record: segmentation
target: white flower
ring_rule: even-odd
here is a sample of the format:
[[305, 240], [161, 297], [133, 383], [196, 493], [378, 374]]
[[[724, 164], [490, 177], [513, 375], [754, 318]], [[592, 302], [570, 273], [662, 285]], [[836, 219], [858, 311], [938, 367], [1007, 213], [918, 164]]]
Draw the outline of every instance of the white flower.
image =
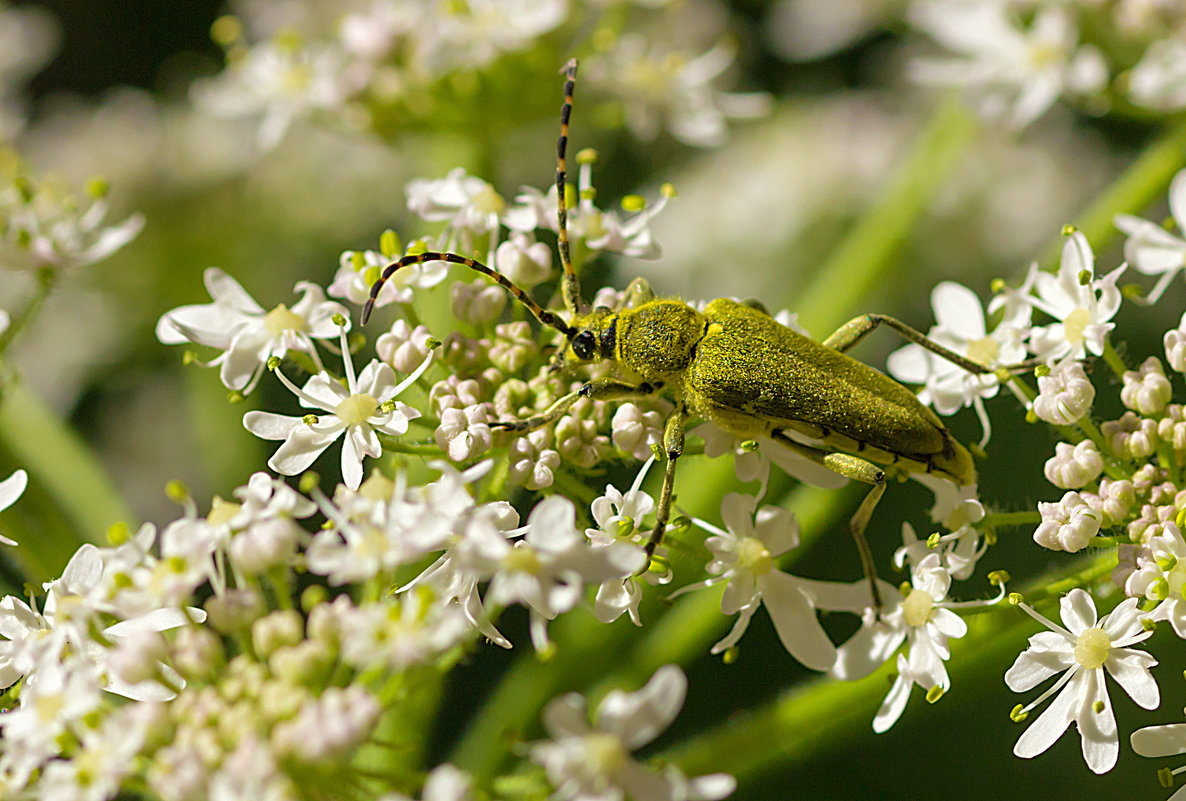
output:
[[598, 707], [594, 724], [590, 726], [584, 697], [576, 694], [565, 695], [551, 701], [543, 712], [544, 726], [551, 740], [531, 744], [530, 759], [543, 766], [549, 780], [556, 789], [553, 799], [576, 801], [618, 801], [625, 797], [638, 801], [710, 801], [728, 796], [735, 788], [735, 780], [726, 774], [715, 774], [688, 779], [673, 765], [668, 765], [659, 772], [647, 768], [630, 757], [630, 752], [648, 743], [669, 726], [682, 706], [687, 690], [687, 679], [678, 667], [670, 665], [660, 668], [641, 690], [630, 694], [615, 690], [607, 694]]
[[[1134, 731], [1130, 736], [1130, 743], [1134, 752], [1145, 757], [1155, 758], [1180, 755], [1186, 752], [1186, 722], [1145, 727]], [[1186, 797], [1186, 787], [1181, 787], [1166, 801], [1183, 801]], [[1172, 775], [1180, 774], [1184, 769], [1180, 767], [1170, 771], [1164, 768], [1163, 771]]]
[[775, 559], [798, 545], [798, 528], [791, 513], [781, 508], [767, 506], [755, 511], [757, 500], [751, 496], [731, 492], [722, 500], [721, 513], [727, 529], [723, 531], [700, 520], [694, 522], [712, 534], [705, 543], [715, 556], [706, 568], [713, 576], [702, 582], [686, 586], [672, 596], [691, 590], [726, 583], [720, 606], [725, 615], [740, 614], [730, 633], [712, 647], [711, 653], [719, 653], [737, 644], [760, 605], [765, 605], [783, 645], [795, 659], [811, 669], [828, 670], [835, 662], [836, 650], [817, 619], [810, 583], [775, 568]]
[[1014, 692], [1027, 692], [1059, 672], [1064, 674], [1037, 699], [1024, 707], [1019, 714], [1024, 715], [1058, 691], [1058, 696], [1018, 740], [1013, 753], [1027, 759], [1046, 751], [1074, 721], [1082, 739], [1082, 752], [1089, 767], [1096, 773], [1105, 773], [1115, 765], [1119, 750], [1117, 729], [1104, 678], [1105, 670], [1141, 708], [1152, 709], [1159, 705], [1159, 689], [1149, 670], [1158, 663], [1149, 653], [1128, 647], [1149, 638], [1153, 631], [1143, 628], [1136, 598], [1127, 599], [1099, 621], [1092, 597], [1081, 589], [1074, 589], [1061, 600], [1061, 615], [1065, 628], [1056, 624], [1022, 604], [1024, 610], [1051, 630], [1031, 636], [1028, 649], [1019, 656], [1004, 678]]
[[490, 233], [499, 227], [500, 216], [506, 207], [506, 202], [489, 183], [477, 177], [468, 175], [464, 168], [454, 168], [444, 179], [414, 179], [407, 184], [406, 191], [409, 210], [426, 221], [446, 221], [450, 228], [464, 230], [473, 234]]
[[949, 608], [954, 605], [946, 599], [952, 578], [937, 552], [930, 552], [912, 567], [910, 592], [904, 596], [895, 589], [883, 600], [883, 610], [867, 609], [863, 617], [862, 628], [837, 650], [837, 659], [830, 674], [845, 680], [859, 679], [869, 674], [891, 657], [903, 642], [907, 643], [908, 652], [898, 657], [898, 675], [873, 722], [873, 729], [879, 733], [888, 730], [902, 714], [914, 684], [921, 686], [929, 694], [946, 692], [951, 685], [944, 663], [950, 656], [947, 640], [962, 637], [968, 632], [966, 622]]
[[1061, 322], [1047, 326], [1034, 328], [1031, 335], [1030, 348], [1037, 356], [1052, 364], [1063, 358], [1082, 359], [1088, 351], [1097, 355], [1103, 354], [1106, 335], [1116, 325], [1110, 321], [1119, 309], [1122, 294], [1115, 284], [1127, 265], [1122, 265], [1102, 278], [1094, 278], [1094, 256], [1086, 237], [1076, 230], [1065, 242], [1057, 275], [1041, 272], [1035, 276], [1035, 288], [1040, 297], [1031, 299], [1032, 305]]
[[1178, 526], [1172, 521], [1166, 521], [1155, 534], [1149, 536], [1143, 545], [1126, 546], [1127, 554], [1114, 574], [1128, 596], [1156, 602], [1157, 606], [1147, 615], [1151, 621], [1168, 621], [1177, 637], [1186, 639], [1186, 596], [1182, 593], [1186, 585], [1186, 542]]
[[358, 89], [357, 80], [361, 76], [346, 69], [347, 55], [336, 43], [316, 43], [306, 47], [282, 41], [266, 41], [245, 49], [226, 71], [212, 78], [196, 82], [191, 89], [191, 98], [197, 108], [214, 116], [231, 118], [260, 117], [257, 142], [262, 149], [272, 149], [278, 144], [293, 121], [310, 116], [317, 112], [331, 112], [342, 107], [349, 95]]
[[[937, 323], [927, 334], [929, 339], [983, 366], [994, 368], [1023, 361], [1026, 352], [1022, 340], [1029, 325], [1029, 314], [998, 324], [991, 334], [987, 334], [984, 311], [975, 293], [958, 283], [947, 281], [938, 284], [932, 291], [931, 302]], [[922, 402], [933, 406], [938, 413], [948, 415], [981, 399], [996, 396], [1000, 382], [994, 374], [974, 374], [913, 342], [891, 353], [887, 362], [889, 374], [905, 382], [925, 385], [918, 395]]]
[[420, 416], [418, 411], [395, 399], [403, 390], [416, 381], [432, 361], [431, 353], [419, 369], [397, 385], [392, 367], [377, 361], [370, 362], [356, 379], [343, 329], [342, 334], [342, 350], [347, 382], [345, 388], [325, 371], [312, 376], [303, 389], [298, 389], [277, 368], [276, 373], [283, 384], [296, 394], [304, 406], [322, 410], [324, 414], [301, 417], [290, 417], [267, 412], [251, 411], [244, 416], [244, 427], [263, 439], [285, 441], [267, 462], [270, 468], [284, 475], [296, 475], [307, 469], [328, 446], [345, 434], [341, 463], [343, 482], [352, 489], [357, 489], [362, 482], [362, 461], [365, 456], [378, 457], [383, 451], [376, 431], [394, 437], [406, 433], [410, 421]]
[[[1157, 282], [1147, 295], [1147, 303], [1154, 303], [1160, 298], [1174, 278], [1186, 265], [1186, 241], [1157, 224], [1131, 215], [1118, 215], [1114, 222], [1117, 228], [1128, 235], [1124, 248], [1125, 260], [1143, 275], [1159, 276]], [[1169, 191], [1169, 204], [1171, 213], [1179, 230], [1186, 230], [1186, 171], [1179, 171], [1172, 180]]]
[[949, 59], [920, 60], [913, 64], [913, 76], [922, 83], [963, 86], [973, 89], [983, 115], [1006, 120], [1013, 127], [1024, 127], [1045, 112], [1062, 95], [1089, 94], [1102, 90], [1107, 82], [1107, 69], [1101, 54], [1092, 46], [1079, 46], [1079, 33], [1070, 10], [1059, 5], [1039, 7], [1028, 26], [1019, 25], [1019, 17], [1009, 5], [991, 0], [935, 0], [910, 4], [910, 21], [960, 57]]
[[1102, 520], [1102, 512], [1092, 507], [1078, 492], [1068, 491], [1059, 503], [1039, 502], [1038, 506], [1042, 521], [1033, 534], [1034, 540], [1040, 545], [1049, 549], [1074, 553], [1085, 548], [1099, 531]]
[[628, 33], [620, 38], [611, 50], [590, 56], [583, 65], [584, 74], [590, 84], [611, 97], [620, 99], [624, 107], [623, 119], [637, 137], [647, 141], [655, 139], [663, 126], [679, 141], [694, 146], [711, 147], [723, 144], [727, 137], [727, 120], [731, 118], [752, 118], [767, 115], [771, 99], [764, 93], [726, 93], [713, 88], [712, 83], [733, 64], [736, 53], [736, 45], [724, 40], [695, 58], [679, 46], [637, 33]]
[[[372, 286], [387, 266], [398, 259], [398, 255], [391, 256], [379, 251], [345, 251], [340, 255], [339, 268], [327, 290], [330, 296], [344, 299], [357, 306], [362, 306], [369, 299]], [[395, 272], [384, 284], [375, 301], [374, 307], [379, 308], [392, 303], [412, 303], [414, 289], [428, 289], [442, 282], [447, 277], [448, 263], [441, 261], [432, 261], [406, 266]]]
[[[665, 208], [675, 191], [669, 186], [664, 186], [657, 202], [650, 204], [635, 195], [634, 215], [622, 220], [616, 211], [603, 211], [594, 204], [595, 191], [592, 185], [592, 158], [579, 158], [580, 167], [577, 177], [577, 195], [580, 199], [576, 206], [568, 210], [568, 229], [570, 241], [583, 244], [592, 251], [591, 256], [606, 251], [639, 258], [654, 259], [659, 257], [661, 250], [650, 229], [650, 221]], [[529, 232], [538, 229], [556, 231], [558, 227], [556, 187], [552, 185], [545, 193], [531, 187], [523, 187], [515, 199], [517, 205], [508, 208], [504, 216], [505, 224], [513, 231]]]
[[[641, 528], [642, 519], [656, 510], [652, 497], [640, 489], [646, 473], [655, 460], [653, 454], [646, 461], [638, 473], [630, 489], [624, 495], [612, 485], [607, 485], [605, 492], [591, 503], [591, 513], [598, 528], [588, 528], [585, 532], [596, 548], [634, 549], [642, 558], [635, 557], [639, 563], [639, 571], [646, 567], [645, 553], [635, 543], [645, 535]], [[635, 625], [641, 625], [638, 607], [642, 596], [637, 577], [632, 575], [624, 578], [612, 578], [602, 583], [596, 595], [594, 613], [603, 624], [612, 622], [626, 611]], [[645, 575], [648, 581], [654, 574], [649, 571]]]
[[1065, 360], [1054, 366], [1048, 375], [1038, 377], [1038, 397], [1034, 399], [1032, 406], [1035, 414], [1038, 418], [1055, 425], [1071, 425], [1083, 418], [1090, 409], [1095, 397], [1095, 391], [1080, 362], [1073, 360]]
[[[9, 507], [21, 496], [27, 485], [27, 473], [21, 469], [15, 471], [11, 476], [0, 482], [0, 512]], [[0, 543], [8, 545], [16, 546], [18, 543], [0, 534]]]
[[347, 310], [341, 304], [326, 300], [322, 288], [309, 282], [297, 282], [295, 289], [303, 294], [291, 308], [282, 303], [267, 312], [231, 277], [218, 268], [208, 268], [204, 274], [204, 282], [214, 302], [209, 304], [183, 306], [165, 313], [156, 324], [156, 335], [164, 345], [191, 342], [225, 351], [207, 365], [221, 365], [220, 378], [227, 388], [250, 393], [271, 356], [283, 357], [289, 350], [303, 351], [319, 362], [313, 339], [325, 339], [338, 335], [340, 329], [333, 319], [336, 313], [348, 318]]
[[1128, 88], [1130, 97], [1134, 103], [1159, 111], [1173, 111], [1186, 105], [1186, 42], [1176, 36], [1168, 36], [1152, 43], [1129, 75]]
[[537, 504], [528, 517], [525, 535], [503, 554], [500, 565], [490, 581], [484, 602], [497, 605], [522, 604], [530, 609], [532, 642], [537, 651], [545, 651], [549, 645], [545, 622], [571, 609], [582, 599], [585, 582], [600, 584], [611, 579], [624, 579], [645, 567], [645, 554], [625, 543], [621, 548], [594, 548], [585, 535], [575, 528], [575, 507], [568, 499], [554, 494]]

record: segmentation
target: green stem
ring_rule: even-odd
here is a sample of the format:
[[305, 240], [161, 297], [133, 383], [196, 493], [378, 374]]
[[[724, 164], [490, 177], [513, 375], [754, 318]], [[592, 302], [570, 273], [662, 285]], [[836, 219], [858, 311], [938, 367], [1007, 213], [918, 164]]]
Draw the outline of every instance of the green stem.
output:
[[[657, 756], [658, 761], [676, 764], [691, 776], [725, 769], [744, 783], [774, 769], [784, 771], [842, 743], [852, 744], [858, 732], [867, 731], [875, 710], [885, 695], [895, 664], [891, 659], [875, 673], [859, 681], [845, 682], [822, 678], [788, 690], [773, 701], [749, 712], [731, 716], [728, 721]], [[1011, 621], [1003, 615], [968, 616], [969, 634], [951, 643], [953, 655], [951, 669], [955, 686], [974, 674], [983, 673], [999, 663], [1002, 672], [1035, 624], [1028, 616], [1019, 614]], [[1100, 559], [1091, 559], [1085, 568], [1079, 562], [1071, 575], [1062, 580], [1038, 579], [1033, 587], [1080, 586], [1107, 572], [1115, 562], [1111, 553]]]
[[[1120, 233], [1112, 223], [1117, 214], [1139, 212], [1161, 197], [1175, 174], [1186, 165], [1186, 119], [1181, 119], [1145, 150], [1106, 191], [1080, 215], [1075, 227], [1083, 232], [1097, 252], [1108, 246]], [[1053, 270], [1059, 262], [1063, 245], [1061, 236], [1050, 248], [1041, 262], [1044, 269]]]
[[1000, 527], [1021, 526], [1031, 525], [1040, 522], [1041, 518], [1038, 511], [1026, 511], [989, 513], [980, 521], [979, 526], [996, 528]]
[[31, 322], [56, 285], [59, 273], [56, 267], [42, 267], [37, 270], [37, 290], [24, 307], [11, 318], [9, 327], [0, 336], [0, 355], [6, 353], [9, 346]]
[[794, 305], [799, 311], [801, 324], [815, 336], [823, 336], [842, 323], [857, 302], [880, 283], [895, 265], [894, 256], [907, 238], [914, 223], [925, 212], [934, 196], [942, 187], [979, 128], [978, 122], [958, 97], [953, 96], [935, 110], [926, 128], [918, 138], [904, 164], [822, 267]]
[[56, 506], [69, 521], [72, 528], [21, 540], [21, 550], [30, 557], [31, 562], [54, 571], [47, 576], [29, 576], [31, 580], [43, 581], [55, 577], [80, 545], [86, 542], [103, 542], [108, 528], [116, 522], [127, 522], [133, 529], [135, 517], [116, 490], [107, 473], [81, 438], [36, 397], [23, 382], [13, 381], [4, 386], [0, 399], [0, 444], [29, 472], [31, 485], [36, 485], [50, 496]]

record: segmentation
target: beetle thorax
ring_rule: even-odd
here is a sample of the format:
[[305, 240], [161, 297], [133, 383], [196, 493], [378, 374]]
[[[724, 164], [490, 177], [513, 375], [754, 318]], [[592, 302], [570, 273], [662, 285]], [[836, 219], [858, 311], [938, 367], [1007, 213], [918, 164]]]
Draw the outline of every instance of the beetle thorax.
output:
[[697, 345], [704, 334], [707, 323], [703, 315], [683, 302], [674, 300], [656, 300], [619, 313], [617, 324], [617, 358], [621, 366], [649, 382], [663, 382], [685, 371], [695, 355]]

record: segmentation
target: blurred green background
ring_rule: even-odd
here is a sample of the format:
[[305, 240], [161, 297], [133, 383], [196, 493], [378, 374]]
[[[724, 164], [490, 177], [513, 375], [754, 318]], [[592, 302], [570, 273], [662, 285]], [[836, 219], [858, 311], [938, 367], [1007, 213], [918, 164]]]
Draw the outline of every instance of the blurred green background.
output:
[[[437, 178], [459, 164], [489, 180], [508, 199], [524, 184], [545, 187], [552, 177], [559, 66], [519, 59], [504, 78], [482, 76], [457, 98], [444, 130], [413, 125], [382, 138], [299, 121], [270, 153], [253, 148], [251, 124], [204, 118], [188, 102], [190, 81], [222, 69], [222, 51], [209, 40], [210, 24], [227, 9], [220, 2], [38, 2], [58, 21], [57, 54], [24, 87], [28, 120], [15, 146], [37, 171], [76, 186], [98, 175], [112, 182], [112, 222], [138, 210], [148, 218], [143, 234], [111, 259], [71, 274], [12, 354], [16, 369], [43, 404], [69, 421], [96, 453], [137, 519], [165, 523], [177, 514], [162, 492], [166, 479], [181, 479], [205, 508], [263, 467], [271, 448], [242, 429], [246, 409], [275, 407], [282, 396], [267, 380], [246, 404], [232, 405], [214, 373], [181, 365], [181, 349], [159, 345], [152, 328], [166, 309], [207, 300], [200, 274], [215, 265], [236, 277], [265, 307], [289, 300], [296, 280], [328, 283], [342, 250], [374, 247], [383, 228], [419, 232], [405, 207], [404, 184], [413, 177]], [[774, 105], [768, 118], [732, 124], [728, 144], [717, 149], [694, 149], [664, 135], [642, 144], [578, 96], [572, 134], [574, 147], [599, 147], [598, 205], [672, 181], [680, 194], [653, 226], [666, 252], [659, 262], [615, 261], [607, 279], [618, 287], [642, 273], [661, 291], [689, 298], [752, 297], [794, 310], [817, 338], [860, 311], [889, 312], [924, 330], [932, 323], [929, 289], [942, 279], [959, 280], [987, 299], [993, 278], [1017, 280], [1033, 258], [1051, 267], [1062, 224], [1075, 221], [1160, 133], [1154, 124], [1086, 116], [1059, 107], [1019, 135], [976, 121], [953, 100], [908, 86], [900, 75], [902, 31], [888, 2], [882, 20], [840, 50], [811, 60], [790, 60], [770, 3], [740, 1], [719, 8], [739, 49], [732, 81], [739, 89], [769, 91]], [[1009, 753], [1022, 728], [1008, 722], [1008, 710], [1025, 699], [1007, 691], [1001, 676], [1025, 643], [1019, 635], [1010, 650], [965, 667], [956, 642], [951, 694], [930, 707], [916, 694], [901, 721], [885, 736], [858, 725], [861, 736], [795, 750], [743, 780], [737, 799], [995, 799], [1009, 793], [1048, 799], [1167, 797], [1152, 775], [1161, 764], [1134, 756], [1123, 741], [1118, 768], [1102, 778], [1089, 774], [1073, 732], [1032, 762]], [[758, 614], [731, 666], [706, 655], [687, 666], [692, 686], [685, 709], [656, 751], [726, 723], [808, 676], [781, 648], [763, 612]], [[982, 471], [981, 498], [1001, 510], [1031, 509], [1038, 500], [1058, 500], [1040, 472], [1054, 445], [1045, 427], [1025, 425], [1016, 403], [1004, 396], [989, 404], [995, 432]], [[436, 757], [447, 758], [463, 723], [506, 670], [532, 655], [489, 646], [453, 673], [435, 741]], [[893, 241], [882, 272], [863, 288], [827, 272], [838, 247], [868, 215], [904, 213], [903, 196], [920, 207]], [[1160, 655], [1161, 710], [1143, 713], [1112, 686], [1120, 730], [1175, 720], [1186, 699], [1181, 672], [1186, 651], [1169, 631], [1158, 631], [1149, 649]], [[1161, 351], [1160, 333], [1178, 323], [1184, 292], [1178, 280], [1155, 309], [1126, 306], [1117, 320], [1130, 365]], [[926, 531], [930, 493], [912, 484], [892, 487], [870, 531], [880, 564], [887, 564], [905, 519]], [[797, 575], [854, 580], [861, 574], [842, 511], [824, 522], [836, 528], [794, 567]], [[982, 564], [1024, 577], [1065, 561], [1034, 547], [1027, 530], [1006, 531]], [[4, 519], [8, 531], [75, 525], [35, 483]], [[0, 445], [0, 476], [27, 463], [32, 443], [8, 436]], [[898, 343], [888, 332], [862, 344], [856, 355], [877, 366]], [[1121, 262], [1119, 240], [1096, 240], [1101, 272]], [[549, 674], [555, 692], [597, 684], [594, 676]], [[965, 442], [979, 439], [979, 424], [965, 412], [950, 423]], [[11, 308], [29, 289], [17, 279], [0, 288], [0, 307]], [[878, 688], [862, 706], [836, 712], [871, 721], [883, 693]], [[919, 177], [919, 161], [933, 168], [910, 193], [898, 194], [904, 173]], [[1119, 415], [1118, 400], [1100, 388], [1098, 416]], [[511, 613], [505, 632], [525, 644], [526, 623]], [[19, 586], [20, 555], [3, 567], [11, 585]], [[696, 509], [690, 498], [687, 510], [718, 522], [716, 509]], [[1155, 221], [1166, 214], [1163, 202], [1146, 212]], [[844, 490], [854, 506], [861, 492]]]

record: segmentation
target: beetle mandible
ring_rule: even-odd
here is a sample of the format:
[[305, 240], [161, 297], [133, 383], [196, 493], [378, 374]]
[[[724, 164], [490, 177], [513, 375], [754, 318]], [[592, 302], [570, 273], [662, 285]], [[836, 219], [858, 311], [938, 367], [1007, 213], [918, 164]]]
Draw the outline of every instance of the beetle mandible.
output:
[[[509, 279], [474, 258], [437, 251], [410, 254], [388, 265], [372, 286], [361, 317], [365, 325], [383, 284], [400, 268], [437, 260], [463, 265], [485, 275], [503, 287], [543, 325], [559, 331], [567, 341], [553, 359], [553, 369], [602, 361], [612, 362], [617, 376], [591, 379], [538, 414], [519, 420], [497, 422], [492, 426], [524, 434], [557, 420], [582, 397], [604, 401], [639, 399], [663, 392], [675, 403], [664, 427], [662, 447], [666, 460], [655, 526], [644, 548], [650, 558], [661, 541], [670, 516], [677, 461], [683, 452], [685, 425], [691, 417], [707, 420], [745, 441], [765, 436], [816, 464], [871, 487], [849, 523], [876, 608], [881, 606], [873, 560], [864, 532], [887, 484], [886, 465], [905, 472], [934, 474], [962, 486], [976, 483], [976, 472], [969, 451], [952, 436], [935, 413], [919, 401], [913, 391], [875, 369], [844, 354], [878, 326], [886, 325], [907, 339], [977, 375], [997, 372], [947, 349], [899, 320], [880, 314], [865, 314], [850, 321], [820, 343], [780, 324], [762, 309], [727, 299], [712, 300], [701, 312], [681, 300], [657, 298], [641, 277], [629, 284], [621, 308], [591, 307], [580, 296], [580, 284], [571, 259], [567, 227], [566, 153], [577, 66], [575, 58], [564, 67], [565, 81], [556, 167], [558, 246], [562, 269], [561, 294], [569, 320], [537, 303]], [[807, 437], [809, 445], [791, 436]]]

